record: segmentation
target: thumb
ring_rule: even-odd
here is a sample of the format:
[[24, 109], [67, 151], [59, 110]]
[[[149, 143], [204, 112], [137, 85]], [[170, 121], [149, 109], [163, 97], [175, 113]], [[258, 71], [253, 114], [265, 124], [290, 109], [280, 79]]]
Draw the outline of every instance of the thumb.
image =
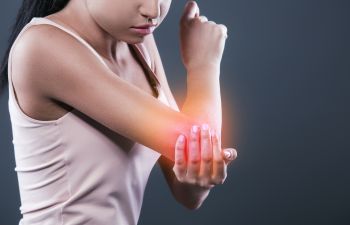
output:
[[226, 148], [225, 150], [224, 148], [222, 152], [223, 156], [223, 157], [226, 163], [228, 164], [237, 158], [237, 153], [236, 149], [232, 148]]
[[199, 10], [198, 5], [195, 1], [191, 0], [190, 0], [186, 3], [181, 19], [181, 21], [184, 22], [193, 18], [196, 16], [199, 16]]

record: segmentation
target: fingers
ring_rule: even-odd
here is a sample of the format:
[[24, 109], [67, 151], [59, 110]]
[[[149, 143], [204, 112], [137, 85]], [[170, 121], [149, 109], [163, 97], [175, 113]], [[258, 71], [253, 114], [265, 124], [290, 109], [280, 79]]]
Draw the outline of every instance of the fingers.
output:
[[223, 24], [218, 24], [218, 28], [220, 29], [221, 33], [220, 34], [226, 38], [228, 37], [227, 31], [227, 27]]
[[199, 132], [199, 128], [197, 125], [193, 125], [195, 126], [192, 126], [189, 143], [188, 150], [188, 160], [187, 173], [187, 177], [190, 183], [195, 183], [197, 180], [200, 168], [200, 153], [199, 148], [200, 150]]
[[226, 25], [222, 24], [218, 24], [214, 21], [209, 21], [207, 17], [203, 15], [199, 16], [196, 18], [202, 22], [202, 23], [205, 22], [212, 25], [212, 26], [216, 26], [219, 30], [219, 34], [224, 37], [226, 38], [228, 37], [227, 30], [228, 30]]
[[200, 171], [199, 176], [203, 184], [206, 184], [210, 182], [212, 171], [212, 146], [209, 128], [208, 124], [203, 124], [201, 130], [200, 142], [201, 156]]
[[207, 17], [202, 15], [203, 16], [198, 16], [197, 18], [202, 22], [207, 22], [208, 20], [208, 18]]
[[227, 165], [226, 165], [222, 156], [221, 147], [221, 141], [220, 139], [214, 130], [212, 130], [211, 133], [212, 142], [213, 146], [213, 167], [212, 182], [216, 184], [222, 184], [226, 178], [227, 175], [226, 170]]
[[203, 187], [208, 187], [210, 188], [218, 184], [223, 184], [227, 176], [227, 165], [238, 157], [236, 149], [232, 148], [221, 149], [221, 141], [220, 134], [216, 133], [214, 129], [209, 129], [208, 124], [203, 124], [201, 127], [197, 125], [193, 125], [187, 143], [185, 135], [181, 135], [179, 136], [175, 145], [175, 162], [173, 170], [178, 180], [185, 183], [196, 184]]
[[185, 156], [186, 144], [186, 136], [181, 134], [178, 138], [175, 147], [175, 166], [174, 164], [173, 170], [177, 177], [179, 181], [183, 181], [184, 180], [186, 175], [186, 171], [187, 165]]
[[181, 17], [181, 22], [185, 22], [197, 16], [199, 16], [199, 10], [198, 6], [196, 2], [191, 0], [186, 3], [183, 13]]

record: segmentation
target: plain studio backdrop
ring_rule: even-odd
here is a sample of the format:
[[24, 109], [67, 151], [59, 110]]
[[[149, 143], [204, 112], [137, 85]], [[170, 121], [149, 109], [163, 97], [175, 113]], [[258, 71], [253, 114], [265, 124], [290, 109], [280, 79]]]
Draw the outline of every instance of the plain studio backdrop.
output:
[[[350, 133], [350, 24], [350, 0], [221, 0], [217, 1], [197, 0], [201, 13], [216, 22], [225, 24], [228, 28], [228, 36], [221, 66], [221, 88], [223, 107], [223, 147], [235, 147], [238, 151], [238, 159], [228, 168], [228, 177], [223, 185], [215, 187], [200, 209], [196, 211], [189, 211], [177, 203], [173, 198], [157, 164], [152, 172], [146, 188], [139, 224], [198, 225], [220, 224], [235, 225], [350, 225]], [[0, 146], [1, 150], [0, 163], [0, 225], [18, 224], [20, 200], [16, 174], [10, 122], [8, 111], [8, 88], [0, 98]], [[186, 0], [173, 0], [168, 16], [154, 33], [171, 88], [176, 94], [177, 103], [181, 106], [184, 99], [186, 87], [186, 74], [180, 58], [178, 22]], [[0, 52], [3, 56], [11, 25], [22, 1], [19, 0], [1, 2], [0, 13], [1, 23]]]

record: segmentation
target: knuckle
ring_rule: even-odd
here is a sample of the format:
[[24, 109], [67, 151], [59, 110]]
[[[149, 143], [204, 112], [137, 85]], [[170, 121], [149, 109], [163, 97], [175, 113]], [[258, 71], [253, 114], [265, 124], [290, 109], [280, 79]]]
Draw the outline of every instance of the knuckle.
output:
[[198, 185], [201, 187], [206, 188], [209, 186], [208, 180], [201, 180]]
[[178, 181], [183, 183], [185, 180], [183, 176], [177, 176]]
[[195, 136], [191, 136], [190, 141], [190, 143], [189, 143], [192, 148], [196, 148], [197, 144], [197, 142], [198, 138]]
[[222, 36], [226, 36], [227, 34], [227, 29], [221, 29], [220, 34]]
[[201, 172], [198, 176], [198, 180], [199, 179], [202, 181], [206, 179], [206, 174], [202, 173]]
[[222, 24], [217, 24], [217, 25], [221, 30], [226, 32], [227, 30], [227, 29], [226, 25]]
[[210, 132], [202, 131], [201, 134], [202, 140], [203, 138], [207, 140], [205, 140], [206, 144], [208, 142], [207, 138], [208, 140], [210, 136], [209, 133]]
[[211, 184], [218, 185], [219, 184], [217, 180], [218, 179], [212, 179], [211, 182]]
[[216, 158], [213, 160], [215, 161], [213, 162], [219, 166], [223, 166], [224, 164], [224, 160], [221, 158]]
[[195, 177], [191, 177], [187, 179], [186, 182], [190, 184], [194, 184], [192, 185], [197, 184], [197, 179]]
[[174, 172], [176, 176], [182, 176], [183, 173], [184, 175], [184, 169], [178, 167], [174, 167], [173, 169], [173, 173]]
[[217, 177], [213, 178], [212, 182], [217, 185], [222, 184], [223, 184], [223, 180]]
[[214, 184], [210, 184], [210, 182], [207, 187], [207, 188], [211, 189], [216, 186]]
[[175, 166], [180, 166], [180, 167], [184, 165], [185, 165], [185, 160], [181, 159], [177, 159], [175, 162]]
[[222, 37], [226, 37], [227, 35], [227, 33], [225, 32], [221, 32], [220, 35]]
[[208, 21], [208, 18], [205, 16], [200, 16], [199, 19], [203, 22]]
[[190, 159], [190, 163], [193, 165], [195, 165], [199, 164], [200, 160], [198, 157], [195, 157]]
[[207, 164], [211, 164], [212, 163], [212, 159], [211, 155], [207, 154], [206, 154], [201, 157], [202, 163]]
[[206, 21], [206, 23], [213, 26], [214, 25], [215, 25], [217, 24], [213, 21]]
[[190, 141], [195, 142], [198, 140], [197, 135], [193, 134], [190, 136]]

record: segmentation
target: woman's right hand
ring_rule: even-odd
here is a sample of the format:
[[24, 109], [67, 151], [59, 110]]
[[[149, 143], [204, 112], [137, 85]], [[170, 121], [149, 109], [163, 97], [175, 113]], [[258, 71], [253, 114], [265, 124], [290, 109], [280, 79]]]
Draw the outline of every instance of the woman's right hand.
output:
[[217, 69], [220, 65], [227, 35], [227, 27], [222, 24], [217, 24], [213, 21], [209, 21], [205, 16], [199, 16], [199, 9], [197, 3], [191, 0], [187, 2], [180, 20], [180, 48], [183, 63], [187, 71], [200, 70], [209, 66], [213, 66]]

